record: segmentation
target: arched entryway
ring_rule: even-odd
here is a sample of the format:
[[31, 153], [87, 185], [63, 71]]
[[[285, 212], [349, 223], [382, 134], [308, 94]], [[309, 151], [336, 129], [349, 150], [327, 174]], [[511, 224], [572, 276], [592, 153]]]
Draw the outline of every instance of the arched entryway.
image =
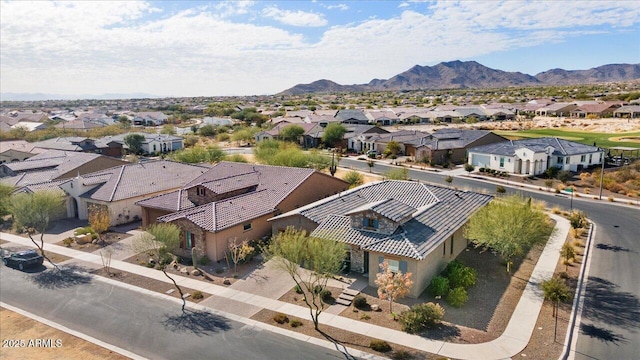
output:
[[79, 217], [78, 210], [78, 205], [77, 200], [73, 197], [70, 198], [71, 205], [72, 217], [77, 219]]

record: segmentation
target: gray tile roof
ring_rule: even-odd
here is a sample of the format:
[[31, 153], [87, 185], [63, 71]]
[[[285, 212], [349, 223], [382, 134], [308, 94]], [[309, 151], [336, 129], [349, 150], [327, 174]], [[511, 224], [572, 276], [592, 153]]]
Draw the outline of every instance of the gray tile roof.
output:
[[[14, 172], [34, 171], [41, 169], [53, 169], [61, 166], [65, 169], [72, 169], [81, 165], [89, 161], [100, 157], [102, 155], [70, 151], [49, 150], [36, 155], [26, 160], [18, 162], [6, 163], [1, 166], [5, 166]], [[66, 172], [65, 170], [60, 173]]]
[[558, 156], [563, 156], [584, 154], [596, 152], [600, 150], [597, 146], [592, 146], [566, 140], [553, 137], [543, 137], [545, 138], [527, 139], [507, 141], [471, 148], [469, 152], [497, 155], [510, 156], [514, 156], [516, 151], [521, 148], [525, 148], [530, 149], [536, 152], [544, 152], [550, 145], [554, 150], [552, 154]]
[[[305, 217], [319, 225], [310, 235], [328, 237], [361, 247], [365, 250], [401, 256], [421, 260], [462, 227], [473, 213], [490, 202], [493, 196], [472, 192], [455, 190], [437, 186], [405, 181], [383, 181], [362, 186], [278, 216], [272, 219], [284, 218], [297, 214]], [[411, 208], [416, 209], [409, 220], [401, 224], [393, 235], [388, 235], [352, 228], [347, 214], [370, 203], [372, 208], [379, 206], [395, 209], [392, 216], [398, 218], [398, 214], [407, 214]], [[379, 201], [382, 199], [394, 199], [393, 202]]]
[[414, 213], [417, 209], [402, 202], [394, 199], [386, 199], [366, 204], [350, 211], [346, 213], [348, 215], [368, 210], [375, 212], [396, 222], [400, 222]]
[[219, 193], [247, 188], [252, 188], [249, 192], [230, 198], [195, 207], [192, 203], [185, 198], [186, 190], [181, 194], [174, 192], [139, 201], [140, 206], [150, 207], [173, 211], [180, 209], [181, 211], [158, 218], [159, 221], [171, 221], [183, 218], [191, 221], [208, 231], [215, 232], [234, 225], [249, 221], [259, 216], [276, 212], [279, 204], [296, 189], [308, 178], [316, 172], [311, 169], [249, 164], [230, 162], [221, 162], [213, 166], [210, 170], [186, 184], [183, 191], [194, 186], [203, 185]]
[[82, 176], [81, 181], [86, 184], [93, 184], [103, 182], [103, 184], [82, 195], [95, 200], [108, 201], [115, 201], [178, 188], [209, 170], [209, 166], [179, 163], [167, 160], [158, 160], [135, 164], [128, 164], [88, 174]]

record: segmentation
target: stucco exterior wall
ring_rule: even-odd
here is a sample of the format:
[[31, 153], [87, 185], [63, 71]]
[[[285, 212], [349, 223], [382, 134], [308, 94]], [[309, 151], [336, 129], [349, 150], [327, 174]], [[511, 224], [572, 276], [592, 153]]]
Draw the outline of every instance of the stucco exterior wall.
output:
[[338, 178], [326, 174], [315, 172], [310, 176], [284, 200], [279, 204], [278, 209], [282, 213], [287, 212], [333, 195], [348, 189], [349, 184]]
[[451, 236], [445, 242], [429, 253], [425, 259], [421, 261], [378, 253], [371, 252], [369, 256], [369, 286], [376, 288], [375, 281], [379, 268], [379, 257], [383, 257], [384, 259], [403, 260], [407, 262], [407, 272], [411, 272], [414, 283], [408, 296], [416, 299], [428, 286], [432, 278], [436, 276], [446, 267], [447, 263], [455, 259], [467, 246], [467, 241], [464, 237], [462, 228], [454, 233], [453, 238], [453, 251], [451, 251]]
[[235, 239], [237, 243], [254, 240], [259, 240], [266, 236], [271, 236], [271, 225], [267, 220], [273, 216], [273, 214], [268, 214], [252, 220], [247, 223], [251, 223], [251, 229], [247, 230], [244, 230], [245, 223], [225, 229], [216, 233], [207, 232], [206, 253], [210, 260], [213, 261], [224, 260], [225, 252], [227, 250], [229, 243]]
[[293, 215], [285, 218], [270, 221], [272, 227], [272, 231], [274, 234], [278, 232], [283, 231], [288, 227], [291, 226], [297, 229], [302, 229], [309, 233], [317, 228], [318, 224], [301, 215]]

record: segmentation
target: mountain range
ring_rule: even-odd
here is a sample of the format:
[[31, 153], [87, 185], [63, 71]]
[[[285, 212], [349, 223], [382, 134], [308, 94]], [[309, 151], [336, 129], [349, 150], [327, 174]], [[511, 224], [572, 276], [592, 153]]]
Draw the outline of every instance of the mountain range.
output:
[[586, 70], [575, 70], [553, 69], [542, 72], [534, 76], [518, 72], [508, 72], [490, 68], [475, 61], [458, 61], [442, 62], [434, 66], [424, 66], [416, 65], [406, 71], [387, 79], [373, 79], [368, 84], [342, 85], [326, 79], [316, 81], [309, 84], [299, 84], [277, 95], [295, 95], [311, 93], [387, 91], [479, 88], [497, 88], [519, 86], [570, 85], [634, 80], [640, 78], [640, 64], [609, 64]]

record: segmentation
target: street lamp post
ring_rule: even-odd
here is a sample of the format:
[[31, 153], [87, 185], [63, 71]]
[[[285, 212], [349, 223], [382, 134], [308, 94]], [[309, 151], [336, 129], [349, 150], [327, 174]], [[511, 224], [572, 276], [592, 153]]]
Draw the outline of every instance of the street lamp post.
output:
[[600, 181], [599, 194], [599, 200], [603, 199], [602, 198], [603, 183], [604, 175], [605, 161], [604, 150], [603, 150], [601, 155], [601, 159], [602, 165]]

